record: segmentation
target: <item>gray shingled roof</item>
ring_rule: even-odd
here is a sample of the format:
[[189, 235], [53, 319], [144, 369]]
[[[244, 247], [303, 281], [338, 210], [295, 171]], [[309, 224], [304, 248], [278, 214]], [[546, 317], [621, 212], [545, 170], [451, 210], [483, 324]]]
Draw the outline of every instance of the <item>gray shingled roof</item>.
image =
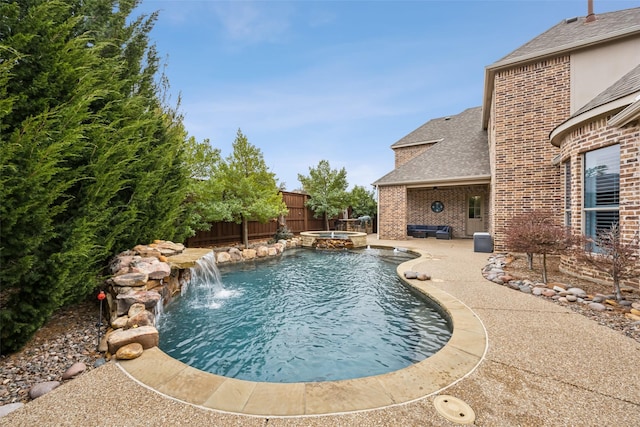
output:
[[614, 84], [598, 95], [572, 115], [573, 118], [585, 112], [621, 98], [633, 93], [640, 91], [640, 64], [624, 76]]
[[512, 52], [500, 60], [496, 64], [506, 61], [510, 62], [522, 57], [534, 56], [548, 52], [557, 52], [569, 48], [574, 49], [581, 45], [587, 45], [594, 41], [615, 37], [620, 34], [630, 33], [640, 30], [640, 8], [633, 8], [624, 10], [605, 13], [600, 14], [596, 13], [596, 21], [589, 23], [585, 23], [585, 17], [578, 17], [575, 21], [569, 20], [564, 20], [548, 30]]
[[478, 179], [489, 179], [490, 172], [489, 152], [487, 134], [481, 127], [482, 107], [475, 107], [466, 110], [456, 116], [444, 117], [431, 120], [398, 141], [391, 147], [396, 148], [408, 145], [412, 145], [422, 141], [439, 141], [423, 153], [374, 182], [373, 185], [426, 184], [447, 181]]
[[485, 72], [485, 83], [483, 104], [484, 110], [482, 121], [484, 129], [488, 126], [491, 101], [493, 92], [494, 74], [500, 69], [505, 69], [520, 63], [524, 63], [546, 57], [551, 57], [624, 37], [628, 37], [640, 34], [640, 7], [618, 11], [598, 14], [596, 10], [596, 21], [585, 24], [585, 17], [579, 17], [562, 21], [553, 27], [507, 55], [500, 60], [486, 67]]

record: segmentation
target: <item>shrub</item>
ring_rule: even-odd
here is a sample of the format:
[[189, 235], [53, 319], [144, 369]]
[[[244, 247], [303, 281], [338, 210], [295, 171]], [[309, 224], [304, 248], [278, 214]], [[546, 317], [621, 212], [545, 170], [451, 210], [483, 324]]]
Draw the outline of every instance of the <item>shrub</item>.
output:
[[529, 266], [531, 270], [533, 266], [533, 254], [542, 254], [542, 269], [543, 281], [547, 284], [546, 254], [556, 254], [571, 247], [571, 239], [567, 228], [555, 222], [552, 212], [544, 210], [533, 210], [515, 216], [510, 222], [507, 227], [505, 243], [507, 248], [511, 251], [526, 253], [528, 258]]
[[598, 231], [595, 240], [583, 235], [578, 243], [574, 247], [574, 252], [578, 261], [582, 262], [591, 266], [597, 270], [608, 274], [613, 280], [614, 291], [618, 300], [622, 299], [620, 284], [621, 280], [632, 279], [640, 277], [640, 268], [638, 264], [639, 237], [637, 232], [632, 239], [625, 241], [621, 238], [619, 227], [617, 223], [613, 223], [610, 228]]

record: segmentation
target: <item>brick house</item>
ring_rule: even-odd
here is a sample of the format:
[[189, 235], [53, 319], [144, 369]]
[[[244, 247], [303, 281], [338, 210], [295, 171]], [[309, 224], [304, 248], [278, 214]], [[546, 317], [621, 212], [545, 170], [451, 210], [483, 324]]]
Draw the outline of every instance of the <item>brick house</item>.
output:
[[626, 239], [639, 231], [640, 219], [640, 8], [619, 11], [564, 20], [485, 69], [485, 82], [482, 106], [468, 109], [455, 116], [432, 119], [392, 145], [395, 156], [395, 169], [375, 182], [379, 200], [378, 233], [380, 239], [405, 239], [407, 224], [451, 225], [456, 238], [472, 237], [477, 230], [491, 233], [497, 251], [504, 250], [505, 227], [514, 215], [536, 209], [552, 210], [576, 233], [592, 234], [617, 220]]

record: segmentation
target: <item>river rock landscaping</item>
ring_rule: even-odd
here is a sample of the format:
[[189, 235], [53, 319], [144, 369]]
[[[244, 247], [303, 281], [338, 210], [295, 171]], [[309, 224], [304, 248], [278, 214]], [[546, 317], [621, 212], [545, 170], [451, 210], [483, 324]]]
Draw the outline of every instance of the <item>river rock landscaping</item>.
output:
[[541, 268], [534, 263], [534, 268], [529, 270], [525, 255], [503, 254], [497, 254], [488, 258], [488, 263], [483, 270], [483, 276], [488, 280], [497, 284], [509, 287], [513, 290], [530, 294], [535, 297], [543, 298], [572, 310], [592, 319], [602, 325], [615, 330], [635, 340], [640, 342], [640, 289], [622, 286], [623, 301], [617, 301], [613, 292], [613, 285], [600, 284], [563, 273], [559, 268], [559, 256], [548, 256], [547, 263], [547, 268], [549, 283], [545, 284], [542, 280]]

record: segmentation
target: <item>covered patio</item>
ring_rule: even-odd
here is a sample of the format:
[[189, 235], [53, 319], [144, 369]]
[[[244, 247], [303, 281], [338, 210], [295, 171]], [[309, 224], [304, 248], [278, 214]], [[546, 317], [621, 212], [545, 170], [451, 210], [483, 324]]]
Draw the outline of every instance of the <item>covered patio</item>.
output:
[[481, 107], [466, 110], [455, 116], [439, 118], [429, 121], [391, 146], [395, 154], [395, 169], [374, 183], [378, 190], [378, 230], [380, 239], [406, 239], [408, 225], [447, 225], [451, 227], [453, 238], [471, 238], [475, 232], [490, 232], [491, 180], [487, 134], [478, 126], [481, 116]]

